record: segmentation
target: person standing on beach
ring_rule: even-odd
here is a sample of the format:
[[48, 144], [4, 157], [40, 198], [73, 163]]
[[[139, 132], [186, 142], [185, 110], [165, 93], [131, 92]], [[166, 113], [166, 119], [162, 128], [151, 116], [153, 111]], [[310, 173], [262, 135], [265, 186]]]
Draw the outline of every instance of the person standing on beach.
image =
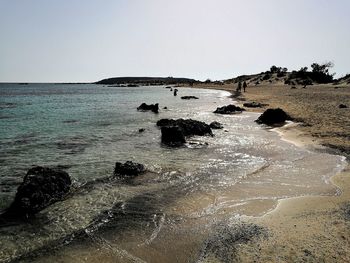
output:
[[244, 80], [243, 87], [243, 91], [246, 92], [247, 85], [245, 81]]
[[239, 80], [238, 86], [236, 90], [237, 92], [241, 92], [242, 86], [242, 84]]

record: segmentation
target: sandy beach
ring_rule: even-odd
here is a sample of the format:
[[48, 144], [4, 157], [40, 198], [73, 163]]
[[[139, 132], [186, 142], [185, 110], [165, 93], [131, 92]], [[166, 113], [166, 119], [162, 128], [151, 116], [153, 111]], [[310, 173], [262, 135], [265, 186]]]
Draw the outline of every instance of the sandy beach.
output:
[[[246, 217], [246, 221], [265, 227], [269, 233], [267, 237], [254, 240], [245, 244], [241, 244], [237, 250], [237, 257], [242, 262], [350, 262], [350, 256], [350, 170], [348, 165], [342, 172], [332, 177], [331, 182], [339, 188], [339, 194], [335, 196], [309, 196], [280, 200], [275, 209], [261, 217]], [[349, 161], [350, 147], [350, 109], [339, 109], [339, 104], [347, 104], [350, 100], [350, 87], [346, 86], [339, 87], [332, 85], [317, 85], [304, 88], [299, 86], [295, 89], [283, 84], [275, 85], [265, 84], [247, 88], [247, 91], [236, 98], [239, 104], [249, 101], [257, 102], [269, 105], [262, 108], [246, 109], [253, 111], [261, 112], [266, 108], [282, 108], [294, 118], [295, 122], [276, 129], [283, 138], [301, 147], [317, 151], [326, 151], [331, 153], [345, 156]], [[211, 87], [230, 91], [234, 90], [236, 86], [227, 84]]]

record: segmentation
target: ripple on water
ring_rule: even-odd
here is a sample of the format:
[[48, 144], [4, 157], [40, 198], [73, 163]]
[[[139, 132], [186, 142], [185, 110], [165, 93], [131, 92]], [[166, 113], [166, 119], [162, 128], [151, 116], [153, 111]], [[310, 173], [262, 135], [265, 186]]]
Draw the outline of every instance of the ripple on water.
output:
[[[32, 141], [37, 147], [23, 150], [25, 144], [30, 145], [32, 137], [19, 138], [19, 144], [7, 148], [6, 155], [11, 149], [11, 162], [7, 163], [9, 174], [19, 163], [23, 166], [34, 163], [49, 165], [67, 164], [71, 175], [78, 180], [69, 198], [53, 205], [44, 210], [28, 223], [9, 226], [0, 229], [0, 261], [5, 258], [15, 258], [40, 248], [45, 252], [45, 260], [58, 259], [73, 255], [91, 255], [98, 253], [95, 248], [110, 252], [112, 262], [123, 256], [150, 261], [165, 259], [199, 259], [206, 259], [212, 256], [223, 261], [234, 258], [230, 244], [234, 246], [255, 236], [261, 229], [251, 226], [219, 228], [221, 222], [223, 227], [233, 215], [259, 215], [271, 209], [279, 198], [312, 194], [334, 194], [335, 187], [328, 183], [329, 178], [341, 169], [343, 162], [340, 157], [310, 152], [282, 141], [276, 133], [265, 130], [254, 123], [258, 114], [250, 113], [220, 117], [211, 113], [216, 107], [230, 104], [226, 97], [215, 98], [218, 93], [179, 88], [179, 94], [198, 95], [201, 99], [192, 104], [181, 102], [163, 89], [135, 89], [127, 102], [123, 96], [124, 111], [117, 107], [122, 92], [129, 90], [105, 88], [109, 93], [83, 97], [79, 93], [78, 98], [87, 103], [74, 103], [74, 96], [68, 96], [74, 105], [70, 110], [79, 110], [79, 120], [87, 126], [63, 125], [65, 129], [56, 126], [42, 132], [48, 132], [45, 140]], [[216, 131], [214, 137], [192, 137], [186, 147], [174, 149], [160, 146], [160, 130], [154, 125], [159, 118], [191, 118], [207, 122], [220, 121], [228, 132]], [[132, 160], [143, 163], [152, 170], [127, 184], [113, 178], [97, 179], [112, 174], [115, 161]], [[137, 112], [133, 105], [145, 100], [145, 96], [164, 103], [173, 110], [161, 112], [159, 116]], [[47, 96], [43, 103], [54, 103], [53, 112], [55, 125], [75, 115], [71, 115]], [[69, 244], [52, 254], [47, 252], [67, 237]], [[147, 129], [142, 135], [137, 132], [140, 127]], [[106, 253], [102, 253], [99, 262], [105, 261]], [[109, 124], [112, 119], [114, 124], [107, 127], [98, 124]], [[240, 241], [238, 233], [246, 233]], [[86, 233], [83, 238], [75, 233]], [[63, 98], [53, 96], [58, 101]], [[118, 116], [121, 120], [110, 116]]]

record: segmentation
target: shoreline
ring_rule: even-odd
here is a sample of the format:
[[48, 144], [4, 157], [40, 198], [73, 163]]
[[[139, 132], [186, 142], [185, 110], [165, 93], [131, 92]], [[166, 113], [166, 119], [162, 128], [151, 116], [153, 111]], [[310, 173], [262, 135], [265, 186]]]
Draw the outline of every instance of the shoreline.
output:
[[[270, 129], [278, 133], [281, 139], [300, 147], [313, 151], [323, 151], [329, 154], [343, 156], [346, 162], [340, 171], [330, 177], [329, 182], [338, 189], [339, 193], [335, 195], [312, 195], [286, 198], [277, 200], [277, 204], [274, 208], [260, 216], [245, 216], [244, 220], [267, 228], [270, 233], [268, 238], [254, 240], [248, 243], [240, 246], [237, 252], [237, 254], [242, 262], [273, 262], [277, 261], [290, 262], [350, 261], [350, 189], [350, 170], [349, 157], [345, 154], [341, 154], [333, 149], [325, 146], [320, 138], [316, 137], [302, 129], [302, 122], [292, 122], [281, 127]], [[249, 95], [244, 94], [238, 98], [232, 97], [233, 100], [239, 104], [243, 101], [247, 100], [251, 101]], [[263, 112], [265, 108], [249, 109], [246, 111], [255, 112]], [[228, 91], [232, 93], [232, 89], [230, 90], [220, 87], [221, 90]], [[268, 103], [268, 100], [258, 100], [258, 102]]]
[[[294, 244], [289, 247], [290, 239], [286, 239], [286, 234], [289, 238], [294, 234], [296, 225], [308, 225], [310, 220], [310, 214], [315, 215], [311, 222], [318, 222], [320, 216], [319, 212], [324, 213], [324, 220], [320, 223], [314, 225], [313, 236], [310, 237], [310, 240], [304, 241], [303, 245], [313, 242], [313, 237], [321, 232], [318, 230], [328, 221], [332, 222], [333, 218], [331, 220], [327, 220], [327, 216], [333, 213], [334, 207], [333, 207], [336, 202], [340, 212], [337, 215], [343, 211], [341, 206], [348, 198], [342, 194], [342, 198], [339, 202], [338, 196], [334, 192], [327, 191], [321, 192], [313, 192], [316, 194], [308, 195], [308, 192], [313, 190], [306, 188], [303, 194], [290, 186], [294, 184], [287, 184], [290, 191], [291, 195], [298, 196], [285, 198], [286, 195], [282, 195], [268, 199], [262, 197], [258, 200], [254, 200], [250, 203], [244, 202], [248, 205], [246, 210], [237, 210], [237, 218], [235, 215], [234, 220], [237, 227], [232, 227], [232, 236], [239, 238], [227, 250], [233, 249], [232, 250], [234, 254], [239, 254], [240, 261], [247, 262], [257, 261], [260, 262], [267, 262], [276, 261], [276, 256], [280, 257], [280, 254], [276, 255], [274, 248], [276, 247], [276, 243], [281, 246], [281, 253], [287, 251], [286, 247], [288, 247], [289, 251], [294, 250], [303, 251], [303, 249], [297, 248], [299, 237], [296, 239], [296, 245]], [[300, 147], [305, 147], [306, 151], [310, 150], [311, 151], [315, 150], [318, 141], [309, 137], [299, 129], [300, 124], [292, 122], [280, 128], [261, 128], [267, 130], [273, 138], [272, 143], [275, 141], [280, 143], [281, 140], [289, 142], [281, 144], [289, 150], [288, 146], [294, 149], [297, 147], [292, 147], [291, 143]], [[340, 179], [334, 179], [338, 174], [333, 176], [333, 172], [327, 173], [326, 180], [325, 177], [318, 177], [319, 173], [326, 175], [326, 173], [321, 173], [329, 168], [334, 166], [326, 162], [324, 167], [318, 158], [315, 164], [319, 164], [326, 169], [320, 171], [318, 168], [310, 159], [307, 159], [307, 165], [302, 167], [311, 173], [302, 173], [306, 176], [303, 178], [308, 178], [314, 175], [314, 178], [322, 179], [319, 184], [314, 183], [316, 187], [321, 185], [323, 182], [329, 180], [332, 182], [327, 189], [342, 187], [344, 182]], [[191, 202], [195, 201], [197, 206], [202, 200], [205, 206], [207, 201], [216, 206], [216, 199], [209, 195], [205, 198], [199, 194], [199, 198], [196, 200], [191, 196], [190, 202], [186, 202], [186, 197], [184, 203], [181, 203], [182, 199], [178, 198], [180, 200], [179, 204], [179, 208], [184, 207], [188, 213], [187, 209], [191, 207]], [[279, 182], [279, 175], [287, 170], [283, 170], [276, 174], [276, 177], [269, 181], [267, 181], [267, 185], [270, 185], [270, 189], [267, 188], [266, 192], [261, 191], [259, 194], [264, 193], [274, 193], [275, 191], [279, 191], [279, 187], [283, 184], [273, 184], [273, 181]], [[224, 236], [216, 236], [215, 233], [218, 229], [208, 229], [213, 230], [214, 234], [213, 236], [209, 236], [208, 242], [215, 242], [220, 241], [224, 247], [233, 241], [229, 239], [227, 241]], [[204, 239], [202, 241], [197, 232], [197, 234], [192, 241], [188, 245], [192, 245], [194, 250], [199, 250], [198, 246]], [[247, 121], [255, 126], [254, 121], [257, 118], [258, 114], [255, 109], [252, 113], [248, 112], [245, 114], [251, 116]], [[240, 192], [240, 185], [236, 190], [230, 189], [227, 200], [236, 194]], [[230, 207], [222, 211], [223, 218], [232, 216], [233, 215], [230, 211]], [[294, 256], [281, 256], [280, 261], [294, 261]], [[305, 181], [305, 184], [302, 183], [297, 175], [295, 180], [300, 185], [306, 185], [312, 187], [312, 184], [307, 183], [311, 181]], [[177, 243], [170, 239], [172, 246], [177, 245], [177, 249], [181, 249], [183, 245], [181, 242]], [[78, 249], [76, 249], [73, 244], [72, 248], [68, 246], [67, 251], [76, 252], [85, 252]], [[345, 167], [345, 162], [339, 159], [339, 162], [335, 162], [336, 167]], [[161, 217], [160, 221], [159, 229], [156, 230], [155, 239], [158, 235], [158, 231], [162, 228], [163, 221], [165, 217]], [[227, 90], [225, 90], [225, 104], [231, 104], [231, 99], [228, 98]], [[281, 158], [284, 160], [299, 160], [289, 155]], [[339, 244], [342, 239], [341, 235], [337, 240], [338, 242], [335, 241], [331, 244], [336, 244], [336, 248], [341, 246]], [[174, 215], [176, 219], [176, 210], [169, 210], [164, 213]], [[224, 190], [217, 193], [219, 197], [223, 197], [225, 194]], [[255, 154], [258, 150], [255, 144], [251, 151]], [[139, 253], [148, 253], [146, 246], [144, 250], [140, 249]], [[306, 228], [300, 228], [300, 235], [302, 235]], [[223, 227], [226, 227], [226, 221], [222, 221], [218, 220], [222, 223]], [[318, 172], [313, 173], [314, 169], [311, 170], [310, 167], [315, 167]], [[239, 243], [242, 241], [242, 236], [248, 240], [247, 242], [243, 240], [243, 244]], [[295, 167], [292, 162], [289, 168], [297, 167], [298, 163]], [[236, 119], [234, 122], [230, 122], [230, 125], [236, 125]], [[322, 145], [321, 151], [326, 152], [325, 148]], [[185, 228], [192, 224], [191, 223], [190, 221], [189, 225], [184, 224]], [[74, 200], [71, 200], [71, 205], [75, 204]], [[350, 217], [350, 203], [349, 205], [349, 219]], [[313, 251], [309, 247], [307, 251]], [[209, 250], [204, 253], [209, 253], [212, 251]], [[348, 167], [344, 170], [349, 172]], [[191, 166], [194, 162], [191, 159]], [[319, 209], [315, 212], [311, 212], [316, 209]], [[350, 180], [346, 183], [350, 185]], [[322, 188], [312, 188], [317, 190]], [[207, 222], [204, 217], [203, 222]], [[89, 248], [89, 243], [85, 248]], [[190, 232], [188, 236], [193, 235]], [[51, 256], [56, 257], [53, 253]], [[212, 104], [207, 103], [206, 106]], [[181, 167], [185, 167], [182, 163]], [[327, 158], [328, 155], [323, 155]], [[166, 229], [164, 230], [173, 233]], [[260, 129], [258, 126], [256, 130]], [[182, 211], [180, 210], [180, 216]], [[250, 213], [246, 211], [252, 211]], [[154, 237], [151, 241], [153, 242]], [[217, 103], [216, 101], [212, 103]], [[241, 223], [242, 225], [238, 227]], [[264, 232], [266, 228], [266, 233]]]

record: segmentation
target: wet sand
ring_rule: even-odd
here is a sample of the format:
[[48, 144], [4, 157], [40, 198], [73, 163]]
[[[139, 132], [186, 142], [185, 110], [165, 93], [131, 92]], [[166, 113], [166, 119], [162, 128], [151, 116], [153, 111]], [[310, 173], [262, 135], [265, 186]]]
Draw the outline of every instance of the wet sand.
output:
[[[56, 256], [36, 258], [34, 262], [52, 262], [52, 260], [64, 262], [102, 262], [114, 262], [119, 258], [124, 262], [143, 262], [142, 259], [148, 262], [185, 262], [190, 259], [194, 262], [324, 262], [343, 262], [349, 260], [348, 239], [350, 228], [350, 191], [338, 196], [320, 196], [316, 196], [293, 198], [282, 200], [258, 200], [245, 207], [245, 211], [238, 210], [247, 216], [233, 217], [231, 222], [229, 219], [237, 209], [236, 205], [231, 209], [226, 209], [212, 217], [204, 217], [194, 214], [198, 209], [191, 210], [191, 203], [195, 202], [195, 207], [206, 207], [213, 202], [217, 206], [217, 200], [210, 195], [187, 198], [180, 199], [172, 206], [173, 210], [163, 212], [173, 216], [173, 222], [155, 211], [150, 211], [158, 217], [150, 221], [155, 227], [152, 233], [137, 234], [128, 230], [124, 233], [108, 228], [100, 234], [88, 234], [88, 244], [84, 245], [82, 240], [78, 240], [76, 245], [67, 247]], [[293, 123], [275, 130], [281, 135], [283, 139], [302, 147], [313, 150], [328, 151], [320, 142], [301, 129], [303, 126]], [[332, 182], [343, 190], [350, 187], [349, 174], [348, 170], [332, 178]], [[226, 192], [221, 190], [220, 197], [227, 195], [232, 199], [231, 195], [239, 194], [235, 191]], [[185, 221], [179, 216], [184, 214], [188, 214]], [[148, 238], [142, 242], [143, 236]], [[267, 188], [266, 194], [271, 193]]]
[[[350, 169], [348, 165], [343, 172], [331, 178], [331, 182], [341, 190], [337, 196], [311, 196], [285, 199], [279, 201], [277, 207], [272, 211], [260, 217], [246, 217], [245, 220], [268, 229], [268, 237], [261, 239], [254, 239], [247, 243], [239, 245], [236, 256], [240, 262], [350, 262]], [[332, 85], [323, 85], [293, 89], [285, 85], [260, 85], [256, 87], [248, 87], [247, 92], [237, 98], [240, 102], [251, 101], [269, 104], [266, 108], [271, 107], [279, 107], [285, 110], [300, 123], [288, 125], [277, 129], [282, 138], [299, 146], [318, 151], [325, 151], [346, 156], [349, 161], [350, 151], [350, 109], [339, 109], [339, 103], [348, 104], [350, 101], [350, 87], [345, 86], [337, 88]], [[227, 90], [234, 90], [232, 85], [212, 87]], [[264, 111], [263, 107], [251, 111]]]
[[[293, 90], [290, 85], [278, 84], [263, 84], [256, 86], [248, 86], [247, 91], [236, 98], [242, 104], [245, 102], [257, 102], [269, 105], [262, 108], [247, 108], [248, 110], [260, 112], [267, 108], [275, 108], [279, 107], [283, 109], [293, 117], [295, 121], [302, 124], [298, 126], [298, 130], [319, 143], [333, 149], [336, 153], [350, 157], [350, 85], [314, 85], [305, 87], [297, 86]], [[232, 92], [237, 87], [231, 84], [221, 85], [210, 86], [210, 88], [224, 90]], [[345, 104], [349, 108], [339, 108], [339, 104]], [[209, 88], [208, 86], [201, 86]]]
[[239, 250], [239, 257], [244, 262], [350, 262], [350, 193], [349, 189], [350, 183], [350, 170], [348, 169], [332, 178], [332, 182], [341, 188], [342, 192], [339, 196], [327, 197], [314, 196], [312, 197], [304, 197], [281, 200], [276, 209], [262, 217], [258, 218], [251, 218], [247, 220], [266, 227], [269, 231], [269, 237], [256, 242], [252, 242], [248, 245], [242, 245]]

